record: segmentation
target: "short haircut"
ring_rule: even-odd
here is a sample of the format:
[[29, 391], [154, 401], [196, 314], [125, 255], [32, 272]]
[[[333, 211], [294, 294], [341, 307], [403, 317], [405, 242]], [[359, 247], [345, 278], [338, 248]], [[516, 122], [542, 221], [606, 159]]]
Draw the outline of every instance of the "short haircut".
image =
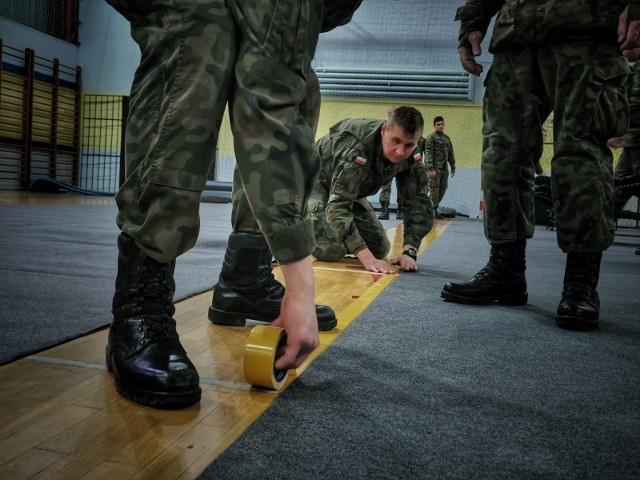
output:
[[444, 122], [444, 118], [441, 116], [436, 116], [433, 121], [433, 123], [434, 125], [439, 122]]
[[401, 106], [394, 109], [387, 122], [388, 127], [400, 126], [408, 135], [413, 135], [424, 128], [424, 120], [422, 115], [416, 108], [409, 106]]

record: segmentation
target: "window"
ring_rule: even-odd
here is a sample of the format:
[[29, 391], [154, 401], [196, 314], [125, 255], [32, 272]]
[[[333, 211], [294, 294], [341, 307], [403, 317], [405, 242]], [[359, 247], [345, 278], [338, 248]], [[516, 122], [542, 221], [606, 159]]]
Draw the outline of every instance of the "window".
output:
[[1, 0], [0, 5], [0, 16], [25, 25], [71, 43], [78, 44], [78, 4], [80, 0]]

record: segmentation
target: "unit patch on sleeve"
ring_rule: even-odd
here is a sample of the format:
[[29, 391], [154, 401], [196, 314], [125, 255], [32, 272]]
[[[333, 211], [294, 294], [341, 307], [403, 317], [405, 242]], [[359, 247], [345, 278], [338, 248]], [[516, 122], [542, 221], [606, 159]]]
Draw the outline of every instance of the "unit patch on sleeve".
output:
[[366, 165], [366, 164], [368, 160], [365, 158], [361, 156], [356, 156], [355, 160], [355, 164], [356, 163], [362, 166]]

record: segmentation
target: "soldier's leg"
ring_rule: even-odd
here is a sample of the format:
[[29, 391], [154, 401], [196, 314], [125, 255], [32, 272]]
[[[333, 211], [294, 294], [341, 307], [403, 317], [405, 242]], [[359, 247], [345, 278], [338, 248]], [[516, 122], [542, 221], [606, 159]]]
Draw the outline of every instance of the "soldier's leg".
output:
[[439, 186], [438, 205], [440, 205], [448, 187], [448, 182], [449, 172], [448, 170], [444, 170], [441, 174], [439, 174], [440, 177]]
[[330, 193], [319, 182], [315, 188], [310, 199], [309, 206], [310, 214], [313, 222], [316, 245], [313, 255], [317, 260], [331, 262], [341, 261], [348, 252], [344, 242], [337, 239], [326, 217], [326, 202]]
[[485, 203], [484, 218], [486, 237], [491, 245], [490, 262], [468, 282], [446, 284], [440, 296], [447, 300], [463, 303], [479, 303], [498, 302], [511, 305], [525, 305], [528, 298], [525, 274], [525, 255], [526, 239], [533, 235], [534, 225], [533, 195], [534, 191], [534, 166], [530, 159], [530, 150], [541, 142], [540, 126], [543, 120], [539, 116], [539, 105], [545, 102], [544, 94], [535, 71], [535, 58], [533, 49], [524, 48], [515, 52], [500, 52], [495, 55], [487, 80], [484, 103], [485, 121], [483, 126], [484, 146], [481, 172]]
[[316, 327], [317, 315], [313, 300], [315, 294], [311, 256], [314, 246], [313, 230], [307, 207], [308, 199], [319, 174], [319, 164], [313, 127], [300, 108], [307, 94], [307, 83], [311, 73], [311, 60], [314, 55], [322, 21], [323, 3], [316, 0], [285, 1], [279, 0], [226, 0], [239, 27], [238, 37], [239, 47], [230, 107], [230, 117], [238, 169], [249, 205], [273, 255], [280, 264], [286, 282], [296, 283], [286, 291], [279, 317], [290, 339], [297, 339], [300, 343], [287, 341], [284, 354], [290, 365], [294, 364], [291, 353], [299, 359], [305, 358], [307, 348], [315, 348], [318, 342]]
[[383, 226], [376, 215], [372, 206], [367, 199], [360, 199], [354, 203], [352, 210], [355, 224], [361, 236], [374, 256], [379, 259], [383, 259], [389, 254], [390, 248], [390, 244]]
[[[214, 324], [230, 326], [244, 326], [247, 319], [272, 322], [278, 317], [286, 288], [273, 276], [272, 255], [269, 246], [257, 223], [248, 203], [237, 167], [234, 171], [232, 198], [232, 220], [233, 230], [230, 236], [218, 282], [215, 287], [208, 313], [209, 320]], [[300, 109], [314, 129], [319, 116], [320, 94], [317, 77], [313, 71], [307, 83], [307, 95]], [[329, 306], [317, 305], [316, 310], [319, 330], [324, 331], [335, 327], [337, 320], [334, 312]]]
[[398, 186], [398, 179], [396, 176], [397, 199], [396, 197], [397, 204], [396, 219], [401, 220], [403, 220], [403, 199], [402, 195]]
[[555, 320], [560, 327], [587, 329], [597, 328], [599, 315], [599, 298], [596, 290], [602, 253], [612, 243], [614, 236], [612, 162], [612, 154], [606, 143], [609, 138], [621, 136], [627, 128], [628, 108], [625, 84], [629, 65], [614, 45], [608, 46], [586, 42], [576, 45], [558, 45], [542, 49], [539, 57], [540, 67], [554, 111], [554, 159], [551, 166], [552, 191], [556, 217], [558, 245], [567, 255], [563, 292]]
[[235, 61], [235, 29], [222, 0], [209, 0], [183, 5], [171, 0], [134, 4], [119, 0], [109, 0], [132, 23], [132, 35], [140, 47], [142, 56], [131, 90], [131, 108], [126, 130], [126, 181], [116, 197], [119, 210], [117, 220], [122, 233], [118, 239], [118, 272], [113, 303], [113, 318], [106, 350], [107, 368], [114, 372], [117, 390], [131, 400], [156, 407], [183, 407], [201, 399], [198, 373], [180, 344], [173, 317], [174, 270], [175, 258], [194, 245], [198, 235], [200, 197], [213, 156], [232, 72], [230, 67]]
[[391, 183], [394, 180], [390, 180], [389, 182], [382, 187], [379, 198], [379, 201], [381, 205], [381, 213], [378, 218], [382, 220], [389, 220], [389, 209], [391, 193], [392, 186]]
[[429, 177], [429, 189], [431, 198], [434, 205], [434, 211], [437, 215], [437, 209], [439, 205], [440, 179], [440, 175], [437, 171], [435, 177]]
[[313, 231], [307, 208], [308, 199], [318, 175], [319, 167], [314, 128], [302, 114], [300, 107], [307, 93], [307, 80], [311, 74], [311, 62], [315, 49], [322, 19], [322, 4], [314, 1], [286, 2], [249, 0], [249, 1], [230, 0], [228, 3], [242, 29], [240, 33], [240, 50], [235, 72], [236, 83], [231, 108], [231, 119], [238, 168], [248, 203], [276, 259], [281, 263], [291, 263], [306, 258], [313, 250]]

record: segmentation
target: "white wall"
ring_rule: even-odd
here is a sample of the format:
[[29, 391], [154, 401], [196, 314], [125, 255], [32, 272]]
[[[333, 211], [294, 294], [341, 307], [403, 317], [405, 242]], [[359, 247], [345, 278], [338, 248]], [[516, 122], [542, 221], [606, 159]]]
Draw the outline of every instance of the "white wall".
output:
[[[0, 37], [5, 45], [23, 51], [27, 48], [32, 48], [37, 56], [48, 59], [58, 58], [62, 64], [73, 67], [79, 65], [79, 48], [73, 44], [57, 39], [54, 37], [18, 23], [0, 17]], [[9, 57], [3, 60], [13, 63]]]
[[82, 23], [80, 29], [81, 46], [80, 51], [80, 63], [83, 69], [83, 91], [88, 93], [129, 94], [134, 74], [140, 59], [140, 53], [137, 45], [131, 37], [129, 23], [109, 5], [103, 0], [85, 0], [80, 2], [80, 16]]

